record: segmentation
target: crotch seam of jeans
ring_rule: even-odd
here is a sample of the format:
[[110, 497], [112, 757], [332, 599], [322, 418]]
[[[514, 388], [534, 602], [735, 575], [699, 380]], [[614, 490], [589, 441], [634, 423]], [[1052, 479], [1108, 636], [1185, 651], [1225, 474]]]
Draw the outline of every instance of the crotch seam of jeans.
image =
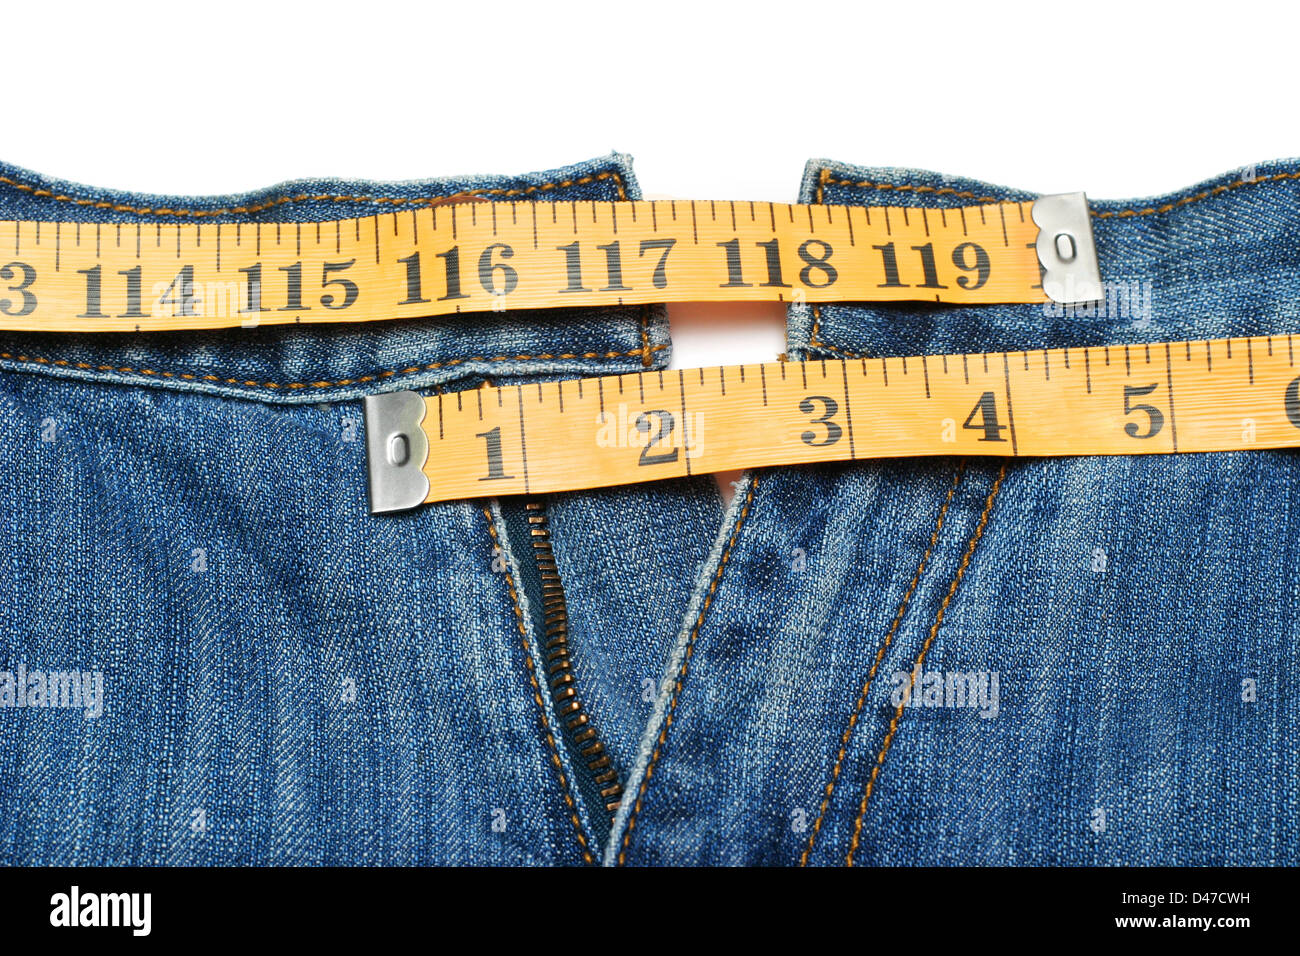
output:
[[650, 781], [666, 740], [680, 696], [682, 685], [687, 674], [695, 643], [740, 533], [750, 512], [759, 479], [756, 474], [751, 480], [746, 498], [709, 587], [688, 639], [682, 662], [675, 679], [672, 695], [662, 727], [638, 789], [636, 800], [628, 817], [617, 860], [619, 867], [625, 864], [632, 833]]
[[946, 594], [940, 605], [933, 624], [911, 669], [904, 701], [897, 706], [882, 744], [871, 770], [855, 820], [851, 842], [845, 861], [846, 866], [853, 866], [854, 858], [860, 843], [862, 827], [868, 803], [900, 723], [918, 671], [922, 666], [925, 658], [937, 635], [949, 606], [958, 589], [988, 522], [995, 501], [1008, 469], [1009, 459], [1005, 459], [988, 494], [981, 514]]
[[[569, 818], [580, 846], [583, 860], [588, 864], [595, 864], [595, 859], [589, 848], [577, 811], [577, 806], [560, 758], [556, 741], [552, 732], [536, 676], [531, 647], [518, 594], [508, 571], [505, 576], [524, 653], [524, 664], [540, 719], [544, 737], [550, 751], [550, 762], [559, 780], [562, 797], [569, 810]], [[500, 542], [490, 509], [484, 505], [482, 511], [487, 521], [489, 532], [494, 548], [500, 549]]]
[[145, 216], [204, 217], [253, 214], [285, 204], [307, 202], [332, 202], [398, 205], [436, 205], [452, 199], [483, 195], [520, 196], [535, 192], [584, 185], [600, 180], [613, 179], [617, 186], [620, 201], [627, 199], [624, 180], [617, 171], [610, 170], [560, 181], [542, 183], [520, 188], [486, 188], [466, 190], [440, 197], [406, 197], [335, 194], [299, 194], [281, 197], [259, 204], [211, 209], [142, 207], [64, 195], [1, 175], [0, 183], [40, 198], [86, 207]]
[[574, 360], [605, 360], [641, 355], [643, 365], [649, 366], [652, 353], [669, 348], [667, 344], [650, 345], [647, 327], [648, 311], [643, 311], [640, 322], [643, 347], [624, 351], [569, 353], [549, 353], [467, 357], [372, 373], [352, 378], [306, 382], [281, 382], [248, 380], [211, 374], [165, 371], [150, 368], [104, 365], [5, 352], [0, 352], [0, 359], [20, 364], [70, 368], [102, 372], [125, 373], [164, 378], [217, 383], [252, 388], [301, 390], [357, 385], [394, 377], [411, 375], [469, 363], [492, 362]]
[[799, 866], [806, 866], [813, 850], [816, 838], [821, 828], [845, 759], [850, 741], [864, 707], [876, 673], [895, 636], [940, 536], [951, 503], [965, 473], [966, 462], [963, 458], [959, 463], [946, 496], [940, 507], [932, 533], [915, 572], [902, 597], [894, 617], [882, 642], [879, 646], [862, 686], [847, 725], [840, 739], [840, 746], [824, 791], [818, 812], [799, 862]]

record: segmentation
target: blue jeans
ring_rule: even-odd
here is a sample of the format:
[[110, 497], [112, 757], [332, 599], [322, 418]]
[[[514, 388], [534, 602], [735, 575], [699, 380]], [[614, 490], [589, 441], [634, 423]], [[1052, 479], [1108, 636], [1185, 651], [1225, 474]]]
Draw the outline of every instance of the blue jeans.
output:
[[[0, 862], [22, 864], [1297, 863], [1300, 840], [1296, 735], [1297, 466], [1291, 452], [1037, 460], [927, 459], [772, 469], [746, 476], [726, 509], [709, 477], [525, 499], [452, 502], [379, 517], [368, 515], [361, 396], [400, 388], [431, 391], [666, 367], [671, 347], [660, 307], [494, 314], [405, 322], [129, 335], [0, 334], [0, 740]], [[1096, 241], [1109, 296], [1100, 307], [845, 305], [792, 309], [788, 338], [793, 359], [1143, 342], [1286, 332], [1296, 326], [1298, 167], [1279, 163], [1144, 203], [1094, 203]], [[543, 174], [402, 183], [298, 182], [253, 195], [200, 199], [111, 194], [0, 166], [0, 218], [128, 224], [204, 220], [309, 222], [388, 211], [473, 189], [535, 200], [638, 197], [628, 158], [616, 155]], [[934, 174], [810, 163], [802, 202], [954, 206], [1027, 194]]]

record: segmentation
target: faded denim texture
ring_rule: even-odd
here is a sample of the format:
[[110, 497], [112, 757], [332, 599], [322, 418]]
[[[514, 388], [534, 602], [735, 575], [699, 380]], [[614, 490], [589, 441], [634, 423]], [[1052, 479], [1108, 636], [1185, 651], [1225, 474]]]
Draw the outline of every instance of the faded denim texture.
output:
[[[0, 707], [0, 864], [1130, 864], [1295, 863], [1300, 859], [1296, 607], [1300, 573], [1300, 469], [1292, 452], [1060, 459], [925, 459], [769, 469], [746, 477], [726, 512], [710, 477], [547, 496], [547, 511], [568, 606], [573, 676], [626, 791], [611, 822], [547, 691], [540, 590], [520, 500], [434, 504], [392, 516], [367, 514], [361, 396], [395, 389], [440, 390], [666, 367], [671, 352], [662, 308], [535, 311], [398, 322], [130, 335], [0, 335], [0, 671], [102, 671], [103, 715], [49, 707]], [[1101, 272], [1115, 294], [1099, 316], [1035, 306], [838, 305], [791, 310], [788, 342], [793, 360], [1149, 342], [1300, 330], [1300, 171], [1280, 162], [1151, 201], [1092, 203]], [[469, 190], [541, 200], [639, 196], [627, 157], [616, 155], [546, 173], [402, 183], [306, 182], [243, 196], [196, 199], [114, 194], [0, 166], [0, 218], [116, 223], [184, 221], [183, 209], [223, 221], [310, 222], [377, 212]], [[936, 174], [811, 162], [801, 201], [950, 207], [1029, 194]], [[960, 705], [943, 693], [956, 674], [972, 693]], [[915, 701], [899, 707], [898, 691], [916, 674]]]

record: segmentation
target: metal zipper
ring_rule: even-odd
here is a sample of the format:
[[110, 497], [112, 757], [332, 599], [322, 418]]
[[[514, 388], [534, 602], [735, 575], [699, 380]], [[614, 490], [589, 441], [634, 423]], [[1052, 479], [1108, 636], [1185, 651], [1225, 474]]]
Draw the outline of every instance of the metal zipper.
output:
[[557, 715], [565, 727], [587, 768], [591, 772], [607, 811], [612, 815], [618, 807], [624, 791], [606, 748], [584, 709], [578, 693], [568, 642], [569, 628], [566, 599], [554, 556], [549, 525], [543, 501], [527, 501], [525, 506], [534, 555], [541, 580], [548, 684]]

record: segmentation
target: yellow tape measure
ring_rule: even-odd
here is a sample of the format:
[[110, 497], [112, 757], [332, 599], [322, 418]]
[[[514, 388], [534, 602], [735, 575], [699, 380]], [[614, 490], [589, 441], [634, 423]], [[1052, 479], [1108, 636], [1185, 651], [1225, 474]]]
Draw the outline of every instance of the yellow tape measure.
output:
[[1300, 343], [1287, 336], [1009, 352], [773, 363], [622, 375], [421, 396], [405, 391], [365, 399], [372, 511], [392, 511], [429, 501], [589, 488], [768, 465], [928, 455], [1070, 456], [1220, 451], [1300, 446]]
[[647, 202], [561, 201], [464, 201], [354, 219], [314, 223], [144, 223], [0, 222], [0, 329], [27, 331], [134, 331], [200, 329], [292, 323], [351, 322], [531, 308], [695, 301], [929, 301], [972, 304], [1087, 300], [1097, 279], [1090, 227], [1082, 193], [1036, 200], [939, 209], [674, 200]]

